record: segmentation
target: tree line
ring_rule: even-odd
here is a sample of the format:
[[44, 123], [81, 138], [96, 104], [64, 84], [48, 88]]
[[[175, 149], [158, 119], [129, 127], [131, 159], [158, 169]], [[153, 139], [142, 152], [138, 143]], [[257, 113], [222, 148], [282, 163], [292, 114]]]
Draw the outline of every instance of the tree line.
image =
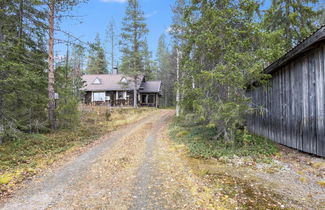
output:
[[174, 9], [174, 23], [172, 27], [173, 40], [178, 49], [181, 62], [180, 71], [180, 79], [176, 84], [180, 95], [176, 105], [181, 110], [177, 114], [187, 122], [209, 126], [215, 128], [216, 137], [229, 141], [233, 141], [239, 130], [245, 127], [245, 116], [253, 111], [257, 111], [251, 104], [251, 100], [246, 95], [247, 89], [254, 88], [254, 84], [267, 84], [270, 76], [263, 73], [263, 69], [317, 29], [320, 25], [324, 24], [324, 9], [320, 8], [320, 2], [316, 0], [311, 1], [303, 0], [271, 0], [269, 8], [265, 8], [263, 1], [255, 0], [197, 0], [193, 1], [183, 0], [178, 0]]
[[[135, 83], [134, 87], [136, 87], [139, 79], [143, 74], [147, 80], [162, 80], [163, 87], [162, 90], [162, 106], [171, 106], [175, 105], [175, 96], [174, 92], [175, 76], [175, 48], [170, 51], [169, 46], [170, 44], [166, 42], [166, 37], [163, 33], [159, 39], [158, 48], [156, 55], [156, 59], [153, 59], [152, 52], [150, 52], [148, 45], [147, 38], [149, 30], [148, 30], [144, 14], [138, 1], [139, 0], [129, 0], [125, 11], [125, 15], [121, 24], [120, 34], [113, 18], [109, 22], [106, 32], [106, 38], [104, 42], [100, 39], [99, 33], [97, 34], [93, 43], [91, 43], [88, 52], [88, 62], [85, 71], [86, 74], [103, 74], [112, 73], [114, 67], [118, 67], [120, 72], [131, 77], [132, 79], [131, 83]], [[121, 59], [115, 54], [119, 50], [121, 54]], [[135, 99], [134, 101], [134, 107], [138, 107]], [[137, 89], [133, 90], [135, 96], [137, 93]], [[138, 98], [134, 96], [133, 98]]]
[[[245, 93], [248, 88], [253, 88], [252, 83], [267, 84], [269, 77], [262, 72], [263, 68], [281, 56], [324, 23], [324, 8], [319, 7], [319, 0], [273, 0], [267, 9], [261, 0], [177, 0], [172, 8], [174, 14], [169, 32], [171, 40], [164, 34], [159, 37], [156, 59], [153, 59], [147, 43], [148, 30], [143, 12], [138, 0], [128, 0], [120, 33], [112, 19], [108, 24], [105, 43], [97, 35], [93, 43], [85, 43], [70, 34], [63, 32], [68, 35], [66, 54], [59, 62], [55, 62], [54, 46], [58, 40], [55, 36], [58, 32], [62, 32], [58, 26], [61, 19], [75, 6], [86, 1], [82, 0], [2, 0], [0, 7], [0, 140], [18, 138], [21, 133], [46, 132], [60, 128], [68, 128], [77, 125], [79, 120], [78, 105], [80, 99], [82, 83], [81, 74], [105, 74], [117, 64], [122, 72], [132, 78], [136, 84], [140, 75], [146, 75], [148, 79], [162, 80], [162, 107], [176, 106], [177, 115], [188, 122], [215, 127], [217, 137], [232, 140], [236, 134], [237, 129], [245, 126], [245, 115], [252, 111], [250, 100]], [[117, 55], [119, 49], [122, 55], [120, 61]]]
[[[79, 121], [78, 103], [80, 102], [81, 95], [80, 88], [84, 85], [80, 78], [84, 74], [101, 74], [108, 73], [108, 64], [112, 70], [118, 64], [117, 47], [118, 45], [122, 54], [120, 68], [121, 72], [134, 78], [135, 83], [140, 75], [145, 75], [150, 79], [158, 79], [158, 63], [152, 59], [152, 54], [149, 50], [147, 39], [148, 30], [145, 21], [144, 14], [137, 0], [129, 0], [127, 6], [125, 15], [120, 33], [118, 32], [113, 19], [109, 22], [106, 35], [106, 50], [98, 34], [93, 43], [86, 43], [59, 28], [60, 22], [66, 18], [71, 18], [67, 14], [75, 6], [87, 0], [5, 0], [0, 2], [0, 130], [0, 143], [5, 139], [14, 139], [25, 133], [42, 133], [61, 128], [68, 128], [78, 125]], [[65, 56], [55, 55], [54, 46], [60, 42], [66, 43], [67, 49]], [[57, 36], [58, 32], [67, 35], [68, 40], [59, 40]]]
[[[55, 36], [56, 32], [61, 31], [58, 25], [59, 20], [65, 17], [67, 11], [69, 11], [78, 4], [86, 1], [80, 0], [4, 0], [0, 2], [0, 117], [0, 143], [5, 139], [11, 139], [18, 138], [20, 134], [38, 132], [47, 132], [58, 127], [67, 127], [71, 126], [72, 119], [77, 113], [76, 105], [77, 91], [79, 89], [76, 75], [67, 64], [64, 67], [59, 65], [54, 66], [54, 45], [57, 40]], [[59, 103], [56, 98], [58, 91], [61, 99]], [[79, 68], [75, 62], [74, 71]], [[63, 70], [55, 72], [55, 68]]]

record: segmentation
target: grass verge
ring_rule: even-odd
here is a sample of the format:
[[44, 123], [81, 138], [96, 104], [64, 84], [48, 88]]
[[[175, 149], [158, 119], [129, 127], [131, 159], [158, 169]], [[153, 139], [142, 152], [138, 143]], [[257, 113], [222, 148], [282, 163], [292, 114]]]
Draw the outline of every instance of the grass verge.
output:
[[250, 134], [245, 131], [238, 131], [236, 138], [233, 142], [228, 142], [221, 140], [214, 140], [215, 132], [214, 128], [207, 126], [186, 126], [181, 124], [178, 120], [174, 119], [170, 126], [170, 135], [172, 139], [178, 143], [181, 143], [186, 145], [188, 149], [190, 157], [201, 158], [219, 158], [228, 157], [230, 158], [235, 156], [242, 157], [249, 156], [255, 159], [263, 158], [274, 155], [278, 152], [277, 146], [271, 141], [265, 138]]
[[254, 161], [272, 159], [272, 156], [278, 153], [278, 149], [275, 143], [265, 138], [249, 134], [239, 130], [233, 143], [214, 139], [215, 133], [215, 129], [208, 126], [189, 126], [174, 119], [169, 128], [169, 132], [170, 138], [174, 143], [175, 148], [182, 153], [182, 159], [186, 161], [186, 164], [190, 166], [191, 170], [201, 181], [201, 185], [194, 188], [193, 196], [197, 196], [197, 200], [198, 205], [208, 209], [289, 209], [282, 203], [291, 203], [285, 198], [267, 185], [261, 182], [259, 178], [255, 177], [245, 165], [238, 167], [232, 164], [227, 164], [227, 160], [233, 159], [235, 163], [240, 159], [244, 160], [246, 159]]
[[55, 132], [47, 134], [25, 134], [16, 140], [6, 142], [0, 145], [0, 198], [11, 193], [11, 191], [16, 184], [46, 168], [55, 161], [72, 151], [76, 151], [82, 147], [95, 141], [99, 137], [120, 127], [134, 122], [145, 116], [146, 116], [153, 112], [156, 109], [145, 108], [135, 109], [129, 108], [113, 109], [108, 122], [105, 114], [107, 109], [104, 107], [84, 106], [81, 109], [81, 124], [73, 129], [67, 129], [59, 130]]

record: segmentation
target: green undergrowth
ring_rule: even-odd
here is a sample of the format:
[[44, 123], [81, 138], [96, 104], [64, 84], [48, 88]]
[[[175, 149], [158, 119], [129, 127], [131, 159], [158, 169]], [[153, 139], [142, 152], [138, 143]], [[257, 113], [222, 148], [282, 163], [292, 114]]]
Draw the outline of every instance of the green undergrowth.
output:
[[81, 111], [82, 115], [81, 124], [73, 129], [63, 129], [47, 134], [25, 134], [21, 135], [16, 139], [11, 141], [7, 141], [0, 145], [0, 196], [7, 191], [15, 184], [36, 173], [51, 164], [56, 160], [59, 159], [68, 152], [91, 143], [102, 135], [119, 127], [133, 122], [143, 116], [145, 112], [149, 113], [155, 109], [142, 108], [138, 109], [125, 108], [123, 109], [113, 109], [108, 120], [106, 115], [107, 109], [106, 107], [83, 107]]
[[172, 139], [178, 143], [185, 144], [188, 149], [190, 157], [201, 158], [210, 158], [235, 157], [233, 156], [244, 157], [249, 156], [255, 159], [260, 160], [276, 154], [278, 150], [277, 146], [271, 141], [265, 138], [258, 136], [250, 134], [246, 131], [240, 130], [239, 129], [236, 135], [236, 139], [234, 141], [228, 142], [221, 139], [213, 139], [216, 135], [215, 128], [207, 126], [199, 125], [191, 126], [185, 125], [178, 120], [174, 119], [170, 126], [170, 135]]

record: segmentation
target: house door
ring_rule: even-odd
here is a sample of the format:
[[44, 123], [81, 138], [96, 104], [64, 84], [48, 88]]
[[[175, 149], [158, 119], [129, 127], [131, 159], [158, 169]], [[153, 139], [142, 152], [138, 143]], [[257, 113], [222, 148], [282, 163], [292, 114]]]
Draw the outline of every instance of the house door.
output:
[[142, 95], [141, 96], [141, 104], [147, 104], [147, 101], [148, 97], [147, 96], [149, 95], [144, 94]]

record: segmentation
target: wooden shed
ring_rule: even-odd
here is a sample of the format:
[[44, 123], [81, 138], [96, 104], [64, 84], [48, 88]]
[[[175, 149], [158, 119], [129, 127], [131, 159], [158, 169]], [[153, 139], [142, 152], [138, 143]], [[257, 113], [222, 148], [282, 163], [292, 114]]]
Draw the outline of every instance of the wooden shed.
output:
[[313, 34], [304, 40], [285, 55], [266, 68], [265, 72], [273, 75], [269, 87], [258, 87], [248, 92], [252, 99], [252, 106], [257, 107], [262, 107], [262, 111], [257, 111], [248, 117], [248, 128], [251, 132], [268, 138], [278, 143], [303, 151], [325, 157], [325, 60], [325, 27], [323, 26]]

